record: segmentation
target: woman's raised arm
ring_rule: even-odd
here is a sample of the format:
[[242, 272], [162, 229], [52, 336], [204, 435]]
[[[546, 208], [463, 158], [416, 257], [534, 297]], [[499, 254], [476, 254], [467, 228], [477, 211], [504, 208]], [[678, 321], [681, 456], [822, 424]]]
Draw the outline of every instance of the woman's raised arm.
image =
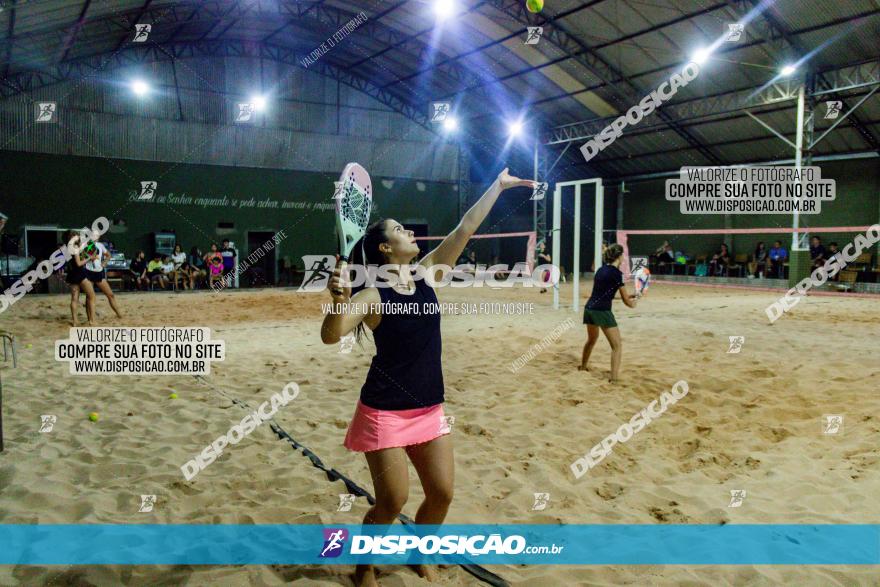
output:
[[471, 236], [476, 232], [482, 222], [488, 215], [502, 191], [514, 187], [521, 186], [534, 188], [537, 182], [530, 180], [525, 180], [509, 175], [508, 168], [505, 168], [483, 195], [464, 216], [457, 227], [432, 251], [419, 263], [424, 266], [441, 265], [454, 266]]

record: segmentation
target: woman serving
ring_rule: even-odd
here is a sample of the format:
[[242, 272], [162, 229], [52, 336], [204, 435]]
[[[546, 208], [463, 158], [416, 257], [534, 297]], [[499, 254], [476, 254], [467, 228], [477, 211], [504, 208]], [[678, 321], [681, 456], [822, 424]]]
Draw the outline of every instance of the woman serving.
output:
[[[441, 359], [440, 314], [390, 314], [383, 316], [380, 309], [387, 304], [417, 304], [417, 308], [436, 307], [437, 299], [435, 292], [425, 279], [417, 278], [411, 264], [420, 252], [412, 232], [393, 219], [382, 219], [370, 226], [355, 252], [353, 263], [388, 267], [395, 278], [391, 287], [366, 287], [353, 296], [338, 266], [328, 284], [334, 304], [351, 304], [351, 313], [329, 313], [322, 323], [321, 335], [323, 343], [334, 344], [355, 329], [359, 339], [367, 326], [373, 331], [376, 350], [344, 443], [348, 449], [364, 453], [371, 473], [376, 501], [364, 517], [364, 524], [388, 525], [394, 522], [408, 498], [408, 457], [418, 474], [425, 496], [415, 516], [416, 524], [442, 524], [453, 496], [453, 448], [443, 411], [444, 389]], [[476, 204], [466, 213], [457, 227], [418, 264], [428, 270], [437, 265], [453, 266], [469, 240], [489, 213], [502, 191], [517, 186], [534, 187], [535, 182], [512, 177], [505, 168]], [[373, 565], [358, 565], [355, 580], [358, 585], [377, 585]], [[430, 579], [434, 572], [422, 564], [415, 569], [422, 576]]]

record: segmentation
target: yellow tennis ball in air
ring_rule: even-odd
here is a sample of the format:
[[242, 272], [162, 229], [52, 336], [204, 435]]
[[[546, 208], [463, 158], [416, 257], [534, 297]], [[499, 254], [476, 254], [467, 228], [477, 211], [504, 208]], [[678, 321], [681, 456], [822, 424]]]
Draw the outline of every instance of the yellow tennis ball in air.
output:
[[29, 344], [26, 344], [26, 348], [28, 349], [32, 348], [33, 345], [31, 343], [27, 343]]
[[97, 422], [99, 418], [99, 417], [98, 413], [94, 412], [93, 412], [89, 414], [89, 420], [93, 422]]
[[173, 392], [169, 395], [169, 399], [178, 399], [178, 394], [174, 392]]
[[543, 8], [544, 4], [544, 0], [526, 0], [526, 6], [528, 10], [533, 13], [539, 13]]

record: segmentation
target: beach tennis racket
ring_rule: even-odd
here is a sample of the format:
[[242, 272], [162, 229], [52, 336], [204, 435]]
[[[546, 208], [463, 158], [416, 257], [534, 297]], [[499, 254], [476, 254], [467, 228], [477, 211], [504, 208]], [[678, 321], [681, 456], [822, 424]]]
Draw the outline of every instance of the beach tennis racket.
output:
[[635, 290], [635, 294], [637, 298], [642, 297], [647, 290], [650, 284], [651, 278], [650, 270], [645, 267], [640, 268], [633, 274]]
[[[348, 163], [344, 169], [336, 186], [336, 192], [334, 196], [336, 203], [336, 231], [338, 239], [340, 273], [344, 271], [355, 245], [365, 234], [371, 212], [372, 202], [372, 188], [370, 176], [364, 168], [357, 163]], [[339, 295], [342, 291], [334, 290], [334, 294]]]
[[94, 259], [97, 255], [98, 251], [97, 247], [94, 242], [90, 242], [80, 251], [80, 258], [84, 260], [89, 259]]

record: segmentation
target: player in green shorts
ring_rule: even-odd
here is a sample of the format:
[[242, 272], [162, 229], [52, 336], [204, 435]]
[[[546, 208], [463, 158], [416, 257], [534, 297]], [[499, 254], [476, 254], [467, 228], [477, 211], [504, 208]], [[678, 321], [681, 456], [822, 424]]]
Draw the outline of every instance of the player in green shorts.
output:
[[608, 247], [603, 254], [604, 265], [596, 272], [591, 296], [585, 307], [583, 323], [587, 325], [588, 339], [583, 348], [581, 365], [578, 370], [588, 370], [589, 357], [599, 337], [600, 328], [609, 342], [612, 352], [610, 382], [617, 382], [620, 368], [622, 352], [622, 343], [617, 323], [611, 309], [613, 299], [618, 291], [624, 304], [631, 308], [636, 308], [636, 299], [628, 294], [625, 287], [623, 275], [619, 268], [622, 259], [623, 249], [620, 245], [615, 244]]

